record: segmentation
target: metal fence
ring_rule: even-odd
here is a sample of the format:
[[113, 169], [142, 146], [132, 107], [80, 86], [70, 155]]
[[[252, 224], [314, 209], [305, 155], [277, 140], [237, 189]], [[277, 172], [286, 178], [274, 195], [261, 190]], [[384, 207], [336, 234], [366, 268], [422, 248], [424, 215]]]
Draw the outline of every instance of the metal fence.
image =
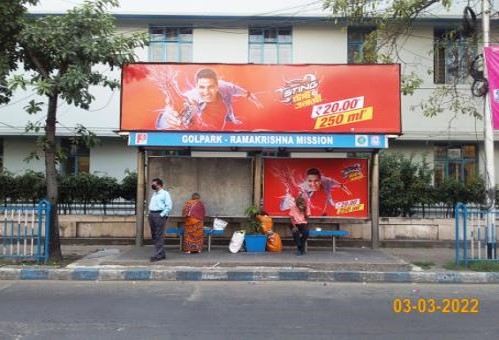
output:
[[3, 218], [3, 224], [0, 231], [1, 242], [0, 251], [0, 258], [28, 260], [36, 260], [38, 263], [47, 261], [49, 257], [49, 238], [48, 240], [50, 221], [50, 203], [46, 200], [41, 200], [35, 208], [11, 207], [0, 207], [0, 214]]
[[[135, 215], [136, 211], [136, 205], [134, 201], [118, 200], [106, 203], [86, 202], [59, 203], [57, 211], [59, 215], [109, 215], [113, 216], [120, 215]], [[24, 210], [28, 209], [36, 209], [38, 203], [26, 202], [17, 202], [15, 203], [7, 203], [0, 207], [0, 209], [10, 209], [12, 208]]]
[[58, 204], [58, 214], [63, 215], [110, 215], [114, 216], [119, 215], [135, 215], [136, 211], [136, 206], [134, 201], [116, 200], [105, 204], [94, 202], [83, 202], [61, 203]]
[[456, 265], [463, 264], [468, 265], [469, 261], [484, 260], [492, 260], [497, 261], [497, 233], [495, 220], [497, 215], [497, 209], [488, 210], [475, 207], [471, 207], [461, 203], [457, 203], [455, 209], [455, 231], [456, 235], [455, 239]]
[[[455, 207], [451, 204], [439, 203], [428, 205], [415, 205], [410, 208], [410, 214], [402, 217], [421, 218], [437, 218], [446, 219], [455, 217]], [[466, 204], [468, 209], [476, 209], [478, 210], [483, 209], [483, 206], [476, 204]], [[397, 216], [382, 216], [380, 217], [399, 217]]]

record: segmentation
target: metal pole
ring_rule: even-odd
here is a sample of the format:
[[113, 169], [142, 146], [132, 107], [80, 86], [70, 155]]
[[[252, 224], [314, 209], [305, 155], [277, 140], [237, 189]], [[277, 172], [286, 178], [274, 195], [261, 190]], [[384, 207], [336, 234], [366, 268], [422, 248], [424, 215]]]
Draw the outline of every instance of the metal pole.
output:
[[[489, 101], [490, 101], [489, 95], [485, 95], [484, 116], [484, 140], [486, 167], [485, 180], [485, 186], [487, 195], [487, 225], [486, 229], [487, 235], [487, 259], [496, 259], [495, 238], [495, 179], [494, 156], [494, 145], [492, 123], [492, 114]], [[490, 12], [489, 0], [482, 0], [482, 14], [483, 44], [484, 48], [489, 46], [490, 37], [489, 34], [490, 22], [489, 18]], [[486, 74], [486, 66], [484, 61], [484, 74]]]
[[262, 190], [261, 186], [262, 180], [262, 172], [263, 162], [262, 155], [261, 153], [257, 153], [255, 157], [254, 179], [254, 184], [253, 193], [254, 191], [253, 204], [256, 206], [260, 208], [262, 195]]
[[135, 246], [139, 247], [143, 246], [144, 234], [144, 213], [145, 191], [145, 151], [139, 147], [137, 157], [137, 188], [136, 211], [136, 233]]
[[371, 180], [371, 218], [372, 227], [371, 230], [371, 246], [373, 250], [379, 248], [379, 150], [375, 150], [372, 155], [372, 164], [371, 171], [372, 169]]

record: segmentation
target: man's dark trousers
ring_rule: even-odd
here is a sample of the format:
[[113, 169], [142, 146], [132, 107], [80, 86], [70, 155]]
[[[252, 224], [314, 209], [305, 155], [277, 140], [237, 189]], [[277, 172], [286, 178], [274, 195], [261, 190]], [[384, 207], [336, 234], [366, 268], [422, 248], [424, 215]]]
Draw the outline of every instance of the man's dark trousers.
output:
[[165, 258], [165, 253], [164, 240], [163, 235], [166, 222], [168, 217], [161, 217], [159, 212], [150, 212], [148, 218], [151, 230], [151, 235], [153, 242], [154, 246], [154, 250], [152, 258]]

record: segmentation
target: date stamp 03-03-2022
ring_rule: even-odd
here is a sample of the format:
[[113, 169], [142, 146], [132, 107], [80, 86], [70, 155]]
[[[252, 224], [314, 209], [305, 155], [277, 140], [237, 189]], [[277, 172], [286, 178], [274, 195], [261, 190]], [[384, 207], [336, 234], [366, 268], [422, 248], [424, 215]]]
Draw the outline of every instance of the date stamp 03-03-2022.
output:
[[451, 314], [449, 313], [458, 314], [464, 314], [479, 313], [480, 301], [478, 298], [472, 297], [470, 298], [442, 298], [438, 299], [432, 298], [419, 298], [415, 299], [407, 298], [395, 298], [392, 303], [392, 309], [394, 313], [436, 313]]

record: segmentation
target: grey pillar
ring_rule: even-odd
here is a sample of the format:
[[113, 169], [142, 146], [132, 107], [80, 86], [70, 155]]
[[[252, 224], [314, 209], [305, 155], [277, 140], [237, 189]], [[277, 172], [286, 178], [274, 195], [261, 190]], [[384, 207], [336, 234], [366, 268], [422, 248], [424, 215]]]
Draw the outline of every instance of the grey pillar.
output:
[[145, 151], [139, 147], [137, 157], [137, 189], [136, 212], [136, 233], [135, 246], [139, 247], [143, 246], [144, 234], [144, 213], [145, 191]]
[[262, 179], [263, 159], [261, 153], [257, 153], [255, 157], [254, 176], [254, 188], [253, 193], [254, 191], [253, 203], [255, 206], [260, 207], [261, 200], [262, 196]]
[[371, 219], [372, 223], [371, 230], [371, 246], [373, 250], [379, 248], [379, 150], [375, 150], [372, 155], [371, 178]]

